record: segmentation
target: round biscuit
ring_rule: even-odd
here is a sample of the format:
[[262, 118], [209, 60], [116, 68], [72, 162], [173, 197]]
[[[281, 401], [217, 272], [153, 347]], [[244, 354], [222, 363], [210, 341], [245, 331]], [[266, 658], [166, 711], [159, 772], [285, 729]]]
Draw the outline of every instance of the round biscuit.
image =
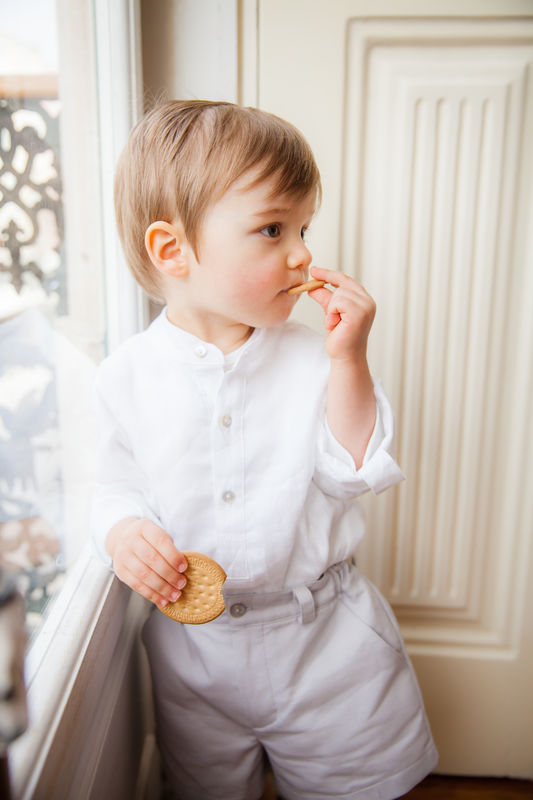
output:
[[158, 609], [167, 616], [176, 621], [187, 624], [201, 624], [215, 619], [224, 611], [225, 607], [222, 591], [222, 586], [226, 578], [225, 572], [217, 562], [201, 553], [189, 551], [183, 551], [189, 565], [184, 574], [187, 579], [187, 582], [178, 601]]

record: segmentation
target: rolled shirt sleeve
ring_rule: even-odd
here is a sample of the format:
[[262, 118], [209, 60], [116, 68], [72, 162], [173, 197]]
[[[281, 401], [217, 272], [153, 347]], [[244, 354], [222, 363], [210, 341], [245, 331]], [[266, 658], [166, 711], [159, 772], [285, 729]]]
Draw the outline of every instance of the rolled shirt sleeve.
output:
[[376, 381], [374, 385], [374, 393], [376, 401], [376, 422], [364, 456], [362, 465], [358, 470], [351, 455], [338, 441], [333, 435], [328, 425], [325, 413], [318, 433], [316, 468], [314, 480], [324, 492], [333, 496], [345, 499], [358, 496], [368, 491], [378, 494], [390, 487], [404, 480], [405, 476], [391, 454], [394, 436], [394, 421], [392, 409], [380, 382]]

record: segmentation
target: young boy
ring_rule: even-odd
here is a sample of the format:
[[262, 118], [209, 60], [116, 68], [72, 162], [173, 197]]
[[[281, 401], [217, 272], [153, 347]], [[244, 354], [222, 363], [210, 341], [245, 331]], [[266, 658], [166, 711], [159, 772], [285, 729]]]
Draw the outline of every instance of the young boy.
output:
[[299, 296], [287, 291], [306, 280], [312, 257], [304, 241], [320, 196], [320, 177], [308, 144], [294, 127], [270, 114], [222, 102], [168, 102], [151, 111], [134, 129], [118, 165], [115, 188], [118, 228], [130, 268], [144, 289], [167, 306], [147, 330], [124, 343], [100, 366], [97, 383], [101, 438], [100, 485], [94, 505], [94, 537], [100, 553], [121, 580], [161, 608], [178, 599], [185, 584], [186, 550], [198, 551], [216, 560], [226, 573], [224, 614], [204, 625], [182, 625], [154, 608], [143, 630], [152, 674], [159, 743], [167, 775], [180, 800], [254, 800], [261, 796], [267, 762], [271, 764], [279, 792], [288, 800], [360, 799], [387, 800], [405, 793], [435, 766], [437, 758], [415, 678], [391, 610], [379, 593], [358, 571], [350, 558], [364, 531], [355, 497], [368, 490], [380, 492], [404, 477], [391, 456], [392, 412], [379, 384], [373, 385], [366, 359], [366, 345], [375, 310], [373, 301], [358, 283], [339, 272], [311, 267], [312, 277], [330, 284], [309, 293], [324, 308], [326, 339], [287, 318]]

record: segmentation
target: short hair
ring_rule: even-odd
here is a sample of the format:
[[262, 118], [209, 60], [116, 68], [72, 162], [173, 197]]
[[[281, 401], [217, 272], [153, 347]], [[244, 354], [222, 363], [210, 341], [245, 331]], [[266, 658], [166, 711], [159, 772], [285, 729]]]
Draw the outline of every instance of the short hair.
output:
[[315, 190], [319, 202], [321, 190], [320, 177], [311, 148], [299, 130], [279, 117], [255, 108], [240, 106], [226, 102], [192, 100], [188, 101], [170, 101], [157, 105], [133, 129], [118, 162], [115, 178], [115, 206], [118, 230], [128, 265], [136, 280], [151, 297], [159, 301], [163, 300], [157, 271], [150, 261], [145, 246], [145, 233], [151, 223], [158, 220], [170, 222], [180, 219], [186, 236], [197, 256], [198, 238], [201, 224], [209, 207], [218, 201], [234, 182], [251, 169], [256, 167], [260, 170], [254, 185], [273, 176], [275, 194], [288, 194], [300, 199]]

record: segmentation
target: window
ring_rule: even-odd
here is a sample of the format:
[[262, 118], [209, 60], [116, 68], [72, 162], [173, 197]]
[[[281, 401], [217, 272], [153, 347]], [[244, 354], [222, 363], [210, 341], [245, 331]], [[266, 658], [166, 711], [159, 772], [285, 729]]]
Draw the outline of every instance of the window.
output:
[[[98, 158], [97, 130], [94, 122], [82, 131], [96, 83], [89, 62], [64, 65], [60, 52], [69, 60], [68, 48], [61, 47], [54, 0], [11, 5], [0, 27], [0, 562], [4, 575], [14, 575], [26, 603], [28, 629], [32, 638], [39, 629], [50, 600], [63, 586], [65, 577], [88, 538], [88, 514], [94, 441], [91, 407], [91, 387], [95, 363], [104, 355], [105, 341], [98, 174], [94, 167]], [[68, 67], [68, 85], [63, 77]]]

